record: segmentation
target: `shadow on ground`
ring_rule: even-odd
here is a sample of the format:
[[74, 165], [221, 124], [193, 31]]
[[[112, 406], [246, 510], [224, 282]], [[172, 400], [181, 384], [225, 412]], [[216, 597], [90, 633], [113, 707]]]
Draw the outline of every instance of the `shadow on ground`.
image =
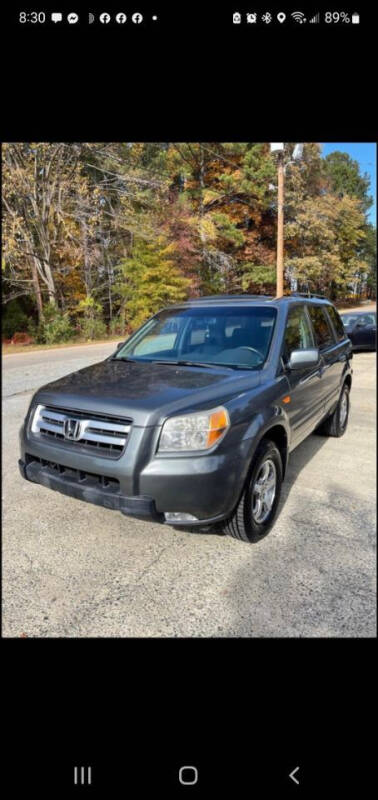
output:
[[375, 509], [372, 504], [351, 490], [341, 491], [339, 485], [331, 482], [322, 499], [309, 488], [303, 494], [303, 503], [301, 507], [296, 503], [286, 516], [286, 528], [289, 521], [289, 536], [281, 537], [279, 530], [265, 540], [267, 546], [253, 547], [228, 594], [234, 606], [235, 618], [231, 630], [222, 632], [222, 636], [263, 637], [372, 637], [376, 637], [375, 534]]

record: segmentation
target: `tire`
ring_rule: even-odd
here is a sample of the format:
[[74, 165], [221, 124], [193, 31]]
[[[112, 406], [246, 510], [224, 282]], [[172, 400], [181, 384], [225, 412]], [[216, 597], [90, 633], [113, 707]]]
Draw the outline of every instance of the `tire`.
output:
[[[345, 433], [348, 423], [350, 406], [349, 391], [349, 387], [344, 383], [338, 403], [335, 410], [330, 417], [327, 418], [324, 423], [320, 426], [319, 431], [320, 433], [325, 435], [339, 438]], [[344, 415], [343, 412], [343, 407], [344, 409]]]
[[[259, 445], [253, 459], [252, 466], [243, 493], [233, 514], [222, 526], [223, 533], [245, 542], [254, 543], [258, 542], [267, 535], [275, 520], [281, 492], [283, 473], [283, 467], [280, 453], [273, 441], [263, 439]], [[267, 505], [261, 502], [259, 507], [258, 499], [261, 495], [261, 490], [256, 491], [257, 485], [263, 481], [265, 475], [266, 484], [274, 482], [276, 490], [266, 497]]]

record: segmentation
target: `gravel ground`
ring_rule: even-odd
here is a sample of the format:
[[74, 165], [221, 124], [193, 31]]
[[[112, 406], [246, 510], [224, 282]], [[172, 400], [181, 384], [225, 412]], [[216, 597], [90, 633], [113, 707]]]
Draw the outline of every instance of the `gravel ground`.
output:
[[341, 440], [312, 435], [292, 453], [284, 486], [279, 517], [271, 533], [257, 545], [248, 545], [217, 534], [176, 531], [170, 527], [128, 519], [120, 514], [80, 502], [22, 480], [18, 471], [18, 432], [34, 390], [48, 381], [102, 359], [115, 350], [112, 343], [5, 356], [3, 360], [3, 636], [56, 637], [368, 637], [376, 636], [375, 601], [375, 353], [356, 354], [352, 363], [354, 370], [350, 422], [345, 436]]

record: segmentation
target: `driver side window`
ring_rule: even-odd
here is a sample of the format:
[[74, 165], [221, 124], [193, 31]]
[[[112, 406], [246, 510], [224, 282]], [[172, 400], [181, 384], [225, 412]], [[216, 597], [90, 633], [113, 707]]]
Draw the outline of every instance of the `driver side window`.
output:
[[289, 311], [286, 329], [284, 343], [283, 357], [286, 363], [289, 359], [292, 351], [313, 348], [314, 346], [311, 328], [309, 322], [304, 306], [296, 306]]

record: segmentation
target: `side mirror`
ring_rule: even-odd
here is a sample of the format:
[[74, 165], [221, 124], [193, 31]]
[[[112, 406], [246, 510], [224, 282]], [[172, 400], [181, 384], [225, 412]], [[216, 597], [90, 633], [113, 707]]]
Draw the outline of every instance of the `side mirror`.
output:
[[116, 351], [117, 349], [117, 351], [123, 346], [124, 342], [122, 341], [121, 343], [120, 341], [117, 345]]
[[291, 370], [297, 370], [311, 367], [316, 366], [319, 362], [319, 352], [318, 348], [309, 348], [311, 349], [297, 350], [292, 350], [288, 363], [288, 368]]

